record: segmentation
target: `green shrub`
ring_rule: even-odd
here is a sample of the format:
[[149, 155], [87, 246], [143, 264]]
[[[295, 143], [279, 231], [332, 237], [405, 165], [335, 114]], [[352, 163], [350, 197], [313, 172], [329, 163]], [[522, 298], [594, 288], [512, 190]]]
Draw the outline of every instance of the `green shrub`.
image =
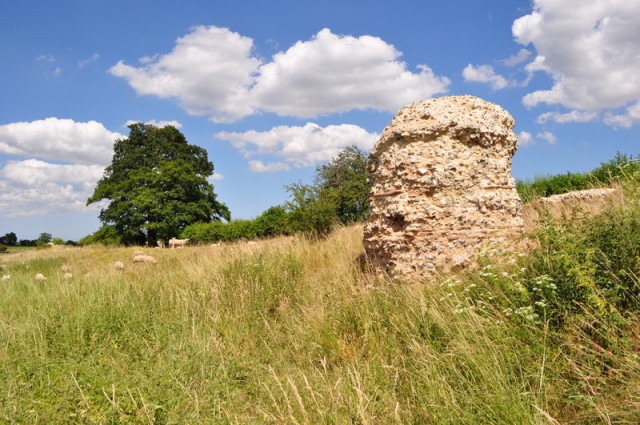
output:
[[0, 253], [8, 252], [6, 251], [8, 250], [7, 246], [3, 245], [0, 245]]
[[640, 287], [638, 279], [640, 272], [640, 207], [633, 201], [626, 206], [611, 208], [595, 216], [579, 220], [573, 216], [554, 220], [548, 217], [543, 221], [536, 234], [539, 247], [531, 253], [524, 279], [526, 288], [531, 296], [531, 304], [541, 316], [545, 316], [556, 325], [561, 325], [567, 316], [585, 308], [601, 316], [608, 316], [615, 312], [624, 315], [637, 313], [640, 309]]
[[291, 233], [289, 225], [289, 215], [283, 206], [275, 206], [268, 209], [255, 219], [255, 226], [257, 234], [263, 237], [267, 237]]
[[78, 241], [78, 245], [102, 244], [107, 245], [119, 245], [123, 243], [122, 237], [114, 226], [110, 225], [105, 225], [91, 235], [86, 236]]
[[568, 172], [565, 174], [561, 174], [549, 176], [536, 176], [532, 182], [528, 182], [518, 181], [516, 185], [519, 194], [523, 202], [528, 202], [539, 198], [568, 192], [578, 190], [582, 190], [587, 189], [593, 185], [593, 180], [588, 174], [574, 173]]
[[569, 172], [562, 174], [535, 177], [532, 181], [518, 181], [516, 184], [517, 190], [524, 203], [556, 194], [566, 193], [572, 191], [588, 189], [594, 187], [608, 186], [622, 179], [631, 180], [640, 180], [640, 156], [636, 156], [617, 153], [613, 159], [586, 173], [573, 173]]

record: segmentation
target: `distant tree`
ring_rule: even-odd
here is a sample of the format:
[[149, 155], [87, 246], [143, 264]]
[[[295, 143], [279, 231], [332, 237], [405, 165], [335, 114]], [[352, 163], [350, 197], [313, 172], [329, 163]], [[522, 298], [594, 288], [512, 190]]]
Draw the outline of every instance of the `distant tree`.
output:
[[342, 150], [335, 158], [316, 168], [316, 173], [314, 184], [319, 195], [325, 202], [333, 205], [338, 219], [341, 223], [346, 224], [364, 220], [368, 214], [369, 206], [369, 193], [371, 186], [368, 179], [369, 175], [367, 168], [367, 155], [355, 145], [351, 145]]
[[37, 239], [36, 241], [39, 243], [44, 244], [46, 244], [52, 241], [52, 235], [48, 233], [41, 233]]
[[37, 242], [37, 240], [33, 240], [21, 239], [18, 243], [19, 246], [27, 247], [28, 246], [36, 246]]
[[138, 123], [129, 126], [130, 132], [129, 137], [115, 142], [112, 162], [106, 169], [93, 194], [87, 201], [87, 205], [104, 200], [109, 204], [101, 210], [99, 217], [104, 225], [113, 225], [122, 238], [122, 242], [127, 244], [144, 243], [155, 246], [158, 239], [167, 239], [178, 235], [189, 224], [231, 218], [227, 206], [219, 202], [212, 186], [206, 179], [213, 174], [214, 166], [208, 159], [206, 149], [189, 144], [183, 134], [173, 126], [159, 127]]
[[0, 238], [0, 244], [11, 246], [15, 246], [16, 245], [18, 240], [16, 234], [12, 232], [10, 232], [1, 237]]
[[365, 219], [368, 213], [370, 184], [368, 180], [369, 175], [366, 166], [367, 158], [366, 154], [354, 145], [345, 148], [333, 159], [316, 168], [314, 183], [310, 185], [299, 182], [284, 187], [291, 194], [291, 199], [285, 203], [291, 230], [321, 234], [329, 232], [336, 223], [349, 224]]

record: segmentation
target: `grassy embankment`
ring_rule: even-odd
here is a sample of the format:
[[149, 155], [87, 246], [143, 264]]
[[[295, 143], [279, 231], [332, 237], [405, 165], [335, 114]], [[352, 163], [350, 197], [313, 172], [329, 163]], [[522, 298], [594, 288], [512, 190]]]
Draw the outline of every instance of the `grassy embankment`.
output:
[[[638, 423], [640, 419], [640, 323], [639, 312], [640, 213], [638, 185], [629, 184], [623, 201], [604, 206], [601, 215], [543, 220], [529, 245], [536, 246], [527, 254], [482, 258], [480, 268], [428, 282], [392, 282], [360, 269], [361, 228], [341, 228], [322, 241], [297, 237], [254, 244], [227, 244], [171, 250], [148, 250], [159, 260], [155, 267], [131, 264], [133, 249], [92, 247], [33, 251], [0, 256], [12, 278], [0, 285], [0, 423], [41, 424], [62, 423], [221, 424], [289, 423], [308, 424], [579, 424]], [[72, 266], [73, 279], [63, 280], [62, 264]], [[119, 273], [112, 267], [116, 260], [125, 260], [127, 268]], [[35, 282], [36, 272], [49, 276], [47, 282]]]

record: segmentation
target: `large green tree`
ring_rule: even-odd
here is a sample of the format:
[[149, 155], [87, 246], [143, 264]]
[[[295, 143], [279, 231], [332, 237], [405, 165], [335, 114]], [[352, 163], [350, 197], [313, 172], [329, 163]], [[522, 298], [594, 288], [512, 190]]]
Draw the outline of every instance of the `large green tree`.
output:
[[113, 225], [120, 234], [123, 243], [138, 244], [146, 242], [150, 245], [155, 245], [157, 240], [177, 236], [183, 228], [192, 223], [224, 219], [230, 220], [230, 213], [226, 205], [219, 202], [212, 186], [206, 179], [213, 174], [214, 166], [209, 160], [205, 149], [189, 144], [184, 135], [173, 126], [157, 127], [140, 123], [129, 125], [130, 132], [129, 137], [115, 141], [112, 162], [106, 169], [93, 194], [87, 201], [87, 205], [100, 201], [108, 201], [106, 207], [101, 210], [99, 217], [103, 225]]

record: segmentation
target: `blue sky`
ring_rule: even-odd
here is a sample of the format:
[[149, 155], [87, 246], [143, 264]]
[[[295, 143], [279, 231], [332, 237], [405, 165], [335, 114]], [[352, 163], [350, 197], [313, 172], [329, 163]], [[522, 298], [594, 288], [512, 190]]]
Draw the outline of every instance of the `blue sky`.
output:
[[0, 234], [15, 232], [20, 239], [33, 239], [43, 232], [74, 241], [97, 230], [99, 206], [84, 206], [111, 155], [113, 140], [128, 135], [127, 123], [134, 121], [177, 125], [191, 143], [206, 148], [217, 172], [211, 179], [219, 200], [228, 205], [234, 218], [251, 218], [288, 198], [283, 186], [299, 180], [310, 183], [315, 167], [352, 142], [367, 151], [402, 105], [434, 96], [472, 94], [497, 103], [514, 115], [520, 146], [513, 162], [513, 176], [519, 179], [568, 171], [586, 171], [613, 157], [617, 151], [636, 155], [640, 120], [640, 0], [512, 0], [382, 1], [238, 0], [233, 2], [144, 0], [25, 0], [3, 3], [0, 14]]

